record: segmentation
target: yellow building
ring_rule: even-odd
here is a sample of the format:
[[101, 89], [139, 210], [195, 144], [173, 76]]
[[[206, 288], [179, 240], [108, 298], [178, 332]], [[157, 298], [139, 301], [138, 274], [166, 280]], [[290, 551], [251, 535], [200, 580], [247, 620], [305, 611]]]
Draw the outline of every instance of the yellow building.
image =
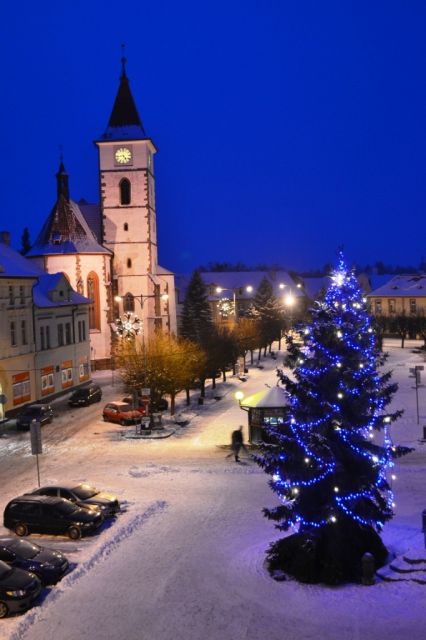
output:
[[377, 316], [416, 315], [421, 315], [426, 314], [426, 276], [421, 274], [416, 274], [412, 275], [397, 275], [392, 278], [385, 284], [370, 292], [367, 297], [371, 306], [372, 313]]

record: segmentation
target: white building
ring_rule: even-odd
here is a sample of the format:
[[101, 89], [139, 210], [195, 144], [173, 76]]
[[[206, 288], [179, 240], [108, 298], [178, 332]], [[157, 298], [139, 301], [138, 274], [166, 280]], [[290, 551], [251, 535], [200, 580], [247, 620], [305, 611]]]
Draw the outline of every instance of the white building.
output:
[[91, 299], [90, 320], [91, 358], [101, 366], [107, 365], [111, 354], [114, 320], [125, 311], [134, 312], [142, 319], [145, 338], [158, 328], [176, 333], [175, 287], [173, 274], [158, 264], [157, 230], [155, 197], [154, 156], [156, 149], [152, 140], [146, 134], [131, 93], [123, 59], [120, 84], [106, 131], [95, 143], [99, 151], [99, 178], [101, 203], [97, 205], [74, 201], [70, 198], [68, 180], [62, 161], [57, 176], [57, 201], [28, 256], [49, 273], [63, 271], [71, 284], [77, 291]]

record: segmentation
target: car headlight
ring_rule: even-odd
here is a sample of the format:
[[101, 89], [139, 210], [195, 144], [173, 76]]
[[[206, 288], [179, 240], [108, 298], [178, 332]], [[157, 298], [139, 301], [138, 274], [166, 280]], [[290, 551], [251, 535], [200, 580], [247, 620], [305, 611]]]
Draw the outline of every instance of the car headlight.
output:
[[6, 594], [11, 597], [22, 597], [26, 595], [26, 591], [24, 590], [14, 590], [10, 591], [6, 591]]

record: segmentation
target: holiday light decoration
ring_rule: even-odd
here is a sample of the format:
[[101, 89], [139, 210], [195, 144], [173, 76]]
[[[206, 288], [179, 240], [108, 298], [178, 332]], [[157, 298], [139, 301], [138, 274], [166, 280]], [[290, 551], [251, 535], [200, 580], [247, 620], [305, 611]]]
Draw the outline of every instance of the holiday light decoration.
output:
[[124, 339], [129, 341], [133, 340], [135, 336], [139, 334], [142, 328], [142, 321], [136, 316], [129, 312], [127, 312], [122, 316], [115, 321], [115, 333], [120, 337]]
[[280, 502], [276, 508], [264, 510], [266, 516], [275, 521], [277, 528], [285, 531], [292, 527], [299, 534], [339, 527], [346, 532], [350, 523], [379, 532], [393, 515], [394, 501], [390, 477], [394, 464], [394, 459], [407, 451], [393, 445], [390, 434], [390, 425], [401, 415], [400, 411], [388, 412], [387, 408], [397, 388], [390, 380], [391, 374], [380, 369], [385, 360], [377, 345], [373, 324], [367, 310], [367, 301], [361, 294], [355, 275], [349, 271], [341, 254], [323, 301], [317, 303], [312, 311], [312, 323], [300, 329], [298, 342], [289, 337], [289, 361], [294, 367], [291, 376], [280, 370], [279, 375], [289, 395], [288, 415], [283, 425], [267, 427], [269, 444], [264, 445], [257, 461], [271, 478], [270, 485]]

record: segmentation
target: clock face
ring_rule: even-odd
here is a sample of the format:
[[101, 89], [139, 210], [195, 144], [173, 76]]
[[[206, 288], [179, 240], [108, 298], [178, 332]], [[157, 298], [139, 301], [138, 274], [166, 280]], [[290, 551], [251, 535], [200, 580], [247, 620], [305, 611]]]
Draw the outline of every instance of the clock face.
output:
[[115, 151], [115, 159], [117, 163], [122, 164], [127, 164], [131, 161], [132, 157], [132, 153], [130, 149], [125, 147], [121, 147]]

